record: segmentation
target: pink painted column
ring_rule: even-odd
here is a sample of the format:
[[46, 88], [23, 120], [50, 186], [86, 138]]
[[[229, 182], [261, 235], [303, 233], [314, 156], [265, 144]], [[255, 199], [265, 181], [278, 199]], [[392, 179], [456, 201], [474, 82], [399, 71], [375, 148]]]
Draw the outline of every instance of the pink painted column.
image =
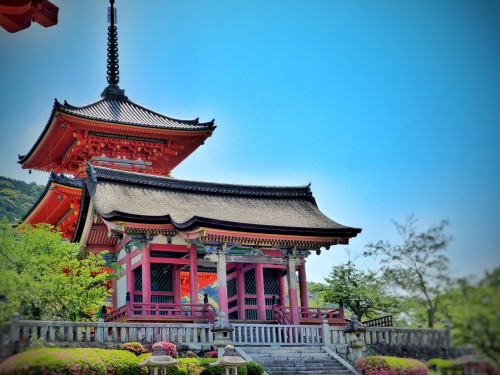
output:
[[295, 258], [294, 253], [290, 252], [287, 263], [287, 274], [288, 290], [288, 294], [290, 310], [290, 316], [292, 325], [299, 325], [299, 311], [297, 293], [296, 287], [295, 262]]
[[286, 306], [286, 297], [285, 282], [285, 278], [282, 270], [279, 270], [278, 283], [279, 293], [279, 297], [278, 295], [279, 300], [278, 304], [282, 307]]
[[237, 264], [236, 267], [237, 276], [236, 274], [237, 282], [237, 293], [238, 315], [238, 319], [243, 320], [244, 320], [246, 315], [245, 312], [246, 309], [245, 304], [245, 284], [243, 268], [242, 264]]
[[125, 255], [126, 263], [126, 292], [128, 292], [129, 293], [130, 301], [126, 301], [126, 316], [129, 317], [132, 315], [130, 310], [131, 304], [132, 302], [133, 304], [135, 288], [134, 287], [134, 275], [132, 271], [131, 255], [131, 251], [126, 251], [126, 257]]
[[189, 266], [190, 288], [190, 304], [198, 304], [198, 282], [197, 259], [197, 248], [194, 244], [189, 249]]
[[227, 320], [228, 317], [228, 308], [227, 285], [226, 257], [225, 250], [225, 245], [222, 250], [219, 251], [217, 265], [218, 291], [218, 295], [219, 311], [224, 313]]
[[257, 305], [257, 312], [259, 320], [266, 320], [266, 311], [265, 300], [264, 289], [263, 264], [256, 264], [255, 267], [256, 289]]
[[306, 270], [305, 266], [305, 262], [298, 267], [299, 281], [300, 298], [302, 307], [308, 307], [307, 289]]
[[174, 300], [175, 305], [176, 304], [180, 304], [181, 302], [181, 288], [182, 288], [181, 284], [180, 269], [178, 265], [172, 265], [173, 277]]
[[141, 260], [142, 270], [142, 291], [143, 303], [150, 304], [151, 302], [151, 283], [150, 260], [150, 249], [146, 245], [146, 243], [142, 243], [142, 256]]

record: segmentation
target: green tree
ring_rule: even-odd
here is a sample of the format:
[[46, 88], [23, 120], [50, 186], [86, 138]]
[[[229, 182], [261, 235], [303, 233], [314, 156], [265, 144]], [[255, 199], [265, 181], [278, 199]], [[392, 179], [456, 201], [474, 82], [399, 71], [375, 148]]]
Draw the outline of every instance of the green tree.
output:
[[491, 272], [487, 271], [483, 277], [477, 282], [473, 282], [471, 279], [463, 278], [456, 281], [452, 290], [445, 295], [446, 311], [446, 317], [451, 324], [452, 328], [452, 336], [454, 344], [458, 346], [473, 345], [477, 351], [500, 364], [500, 268], [496, 268]]
[[100, 255], [82, 253], [78, 244], [69, 243], [62, 240], [61, 232], [46, 224], [34, 226], [27, 225], [16, 231], [5, 218], [0, 224], [0, 294], [5, 301], [0, 306], [0, 320], [8, 319], [13, 312], [20, 312], [23, 319], [37, 319], [83, 321], [91, 319], [91, 313], [99, 308], [110, 294], [107, 286], [113, 275], [102, 271], [106, 264]]
[[427, 313], [427, 323], [430, 328], [434, 326], [436, 314], [440, 308], [442, 296], [448, 289], [450, 282], [448, 267], [449, 260], [445, 255], [451, 237], [445, 234], [445, 229], [449, 222], [443, 221], [437, 225], [431, 226], [426, 232], [417, 233], [415, 226], [417, 220], [411, 215], [405, 224], [394, 222], [396, 228], [402, 239], [402, 244], [394, 245], [386, 241], [380, 241], [375, 244], [371, 243], [366, 246], [365, 256], [380, 256], [381, 269], [385, 277], [391, 284], [407, 294], [407, 296], [416, 301], [424, 307]]
[[310, 287], [311, 292], [316, 295], [316, 300], [320, 302], [338, 304], [341, 300], [347, 308], [357, 315], [360, 320], [364, 317], [368, 318], [372, 318], [386, 314], [391, 311], [394, 306], [395, 300], [388, 295], [385, 282], [373, 271], [364, 271], [357, 269], [349, 254], [349, 260], [344, 264], [332, 267], [332, 270], [325, 279], [326, 284], [312, 284]]

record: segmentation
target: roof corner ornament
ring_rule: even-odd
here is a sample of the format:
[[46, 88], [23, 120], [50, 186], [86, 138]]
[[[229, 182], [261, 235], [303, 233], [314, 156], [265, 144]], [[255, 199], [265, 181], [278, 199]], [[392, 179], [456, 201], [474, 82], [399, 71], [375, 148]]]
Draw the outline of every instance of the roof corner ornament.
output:
[[108, 36], [107, 59], [107, 79], [108, 85], [100, 96], [104, 97], [124, 97], [124, 90], [120, 89], [118, 85], [119, 81], [118, 37], [116, 24], [117, 20], [117, 11], [114, 5], [115, 0], [110, 0], [110, 7], [108, 7], [108, 21], [110, 25], [108, 27]]

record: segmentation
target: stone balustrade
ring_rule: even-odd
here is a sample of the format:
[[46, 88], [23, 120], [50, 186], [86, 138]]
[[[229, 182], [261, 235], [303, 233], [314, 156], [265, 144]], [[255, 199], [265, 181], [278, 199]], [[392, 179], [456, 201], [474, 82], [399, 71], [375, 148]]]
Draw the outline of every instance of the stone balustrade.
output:
[[[118, 346], [125, 342], [136, 341], [149, 344], [158, 341], [169, 341], [181, 345], [188, 345], [192, 347], [211, 346], [214, 340], [211, 324], [184, 323], [73, 322], [51, 321], [36, 321], [20, 320], [19, 315], [14, 314], [11, 321], [3, 324], [4, 339], [2, 353], [0, 353], [3, 358], [14, 350], [21, 350], [34, 340], [42, 340], [63, 346]], [[230, 339], [234, 346], [299, 345], [309, 345], [339, 347], [346, 347], [349, 343], [348, 335], [345, 336], [343, 327], [329, 325], [326, 320], [322, 324], [308, 325], [291, 325], [240, 323], [233, 324], [234, 331], [230, 332]], [[387, 344], [392, 345], [430, 346], [451, 347], [449, 330], [398, 328], [388, 328], [372, 327], [366, 329], [363, 337], [367, 345]]]

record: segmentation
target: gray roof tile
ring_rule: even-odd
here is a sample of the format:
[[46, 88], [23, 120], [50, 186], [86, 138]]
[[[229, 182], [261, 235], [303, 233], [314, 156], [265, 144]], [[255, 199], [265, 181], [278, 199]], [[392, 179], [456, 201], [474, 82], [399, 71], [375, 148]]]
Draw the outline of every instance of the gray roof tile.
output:
[[104, 97], [92, 103], [81, 107], [69, 105], [66, 101], [62, 104], [56, 101], [55, 108], [61, 112], [84, 118], [115, 123], [129, 124], [146, 127], [153, 127], [164, 128], [174, 130], [197, 130], [211, 130], [215, 128], [214, 121], [199, 123], [198, 119], [190, 120], [182, 120], [169, 117], [161, 114], [139, 105], [129, 100], [125, 97], [114, 97], [110, 98]]

